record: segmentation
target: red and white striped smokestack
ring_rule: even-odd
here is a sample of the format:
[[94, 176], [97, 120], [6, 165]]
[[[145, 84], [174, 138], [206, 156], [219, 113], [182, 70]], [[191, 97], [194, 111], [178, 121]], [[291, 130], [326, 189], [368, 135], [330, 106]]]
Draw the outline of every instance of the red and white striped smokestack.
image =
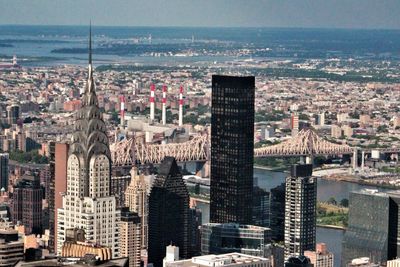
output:
[[151, 84], [150, 90], [151, 88], [150, 101], [150, 121], [153, 122], [155, 118], [155, 85], [153, 84]]
[[125, 122], [124, 124], [125, 120], [125, 99], [124, 95], [121, 95], [120, 98], [120, 123], [122, 127], [123, 129], [125, 124]]
[[163, 86], [162, 91], [162, 124], [165, 125], [166, 125], [166, 94], [167, 88], [164, 84]]
[[183, 123], [183, 86], [180, 86], [179, 103], [179, 127], [182, 127]]

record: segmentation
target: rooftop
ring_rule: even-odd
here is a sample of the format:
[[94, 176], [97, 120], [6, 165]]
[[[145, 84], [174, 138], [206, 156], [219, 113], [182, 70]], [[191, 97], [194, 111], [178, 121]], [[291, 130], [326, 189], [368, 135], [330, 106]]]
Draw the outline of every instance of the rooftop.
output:
[[193, 257], [192, 259], [176, 261], [171, 263], [167, 263], [167, 267], [170, 266], [177, 266], [188, 267], [195, 266], [200, 267], [205, 266], [209, 267], [222, 266], [232, 265], [246, 263], [257, 262], [261, 263], [262, 262], [268, 262], [269, 260], [265, 258], [247, 255], [239, 253], [230, 253], [226, 254], [216, 255], [213, 254], [196, 257]]

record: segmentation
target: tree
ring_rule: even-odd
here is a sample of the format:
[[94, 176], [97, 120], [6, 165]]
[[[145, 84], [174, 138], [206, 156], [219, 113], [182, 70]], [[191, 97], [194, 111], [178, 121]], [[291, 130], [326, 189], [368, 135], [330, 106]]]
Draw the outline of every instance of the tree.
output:
[[337, 205], [337, 202], [335, 198], [334, 197], [330, 197], [327, 202], [328, 204]]
[[348, 207], [349, 205], [349, 200], [345, 198], [340, 201], [340, 205], [344, 207]]

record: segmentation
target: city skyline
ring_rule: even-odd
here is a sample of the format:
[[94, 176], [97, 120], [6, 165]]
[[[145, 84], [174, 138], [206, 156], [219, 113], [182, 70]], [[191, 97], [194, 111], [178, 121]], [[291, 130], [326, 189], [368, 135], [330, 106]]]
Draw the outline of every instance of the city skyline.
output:
[[[117, 0], [111, 5], [106, 1], [102, 0], [98, 1], [88, 0], [53, 1], [43, 0], [33, 2], [24, 0], [11, 1], [1, 0], [2, 9], [0, 13], [0, 25], [20, 24], [25, 25], [88, 25], [90, 18], [95, 25], [108, 26], [150, 26], [155, 27], [159, 26], [200, 27], [252, 27], [317, 28], [400, 29], [400, 22], [397, 18], [400, 8], [399, 3], [395, 0], [375, 1], [371, 0], [331, 1], [309, 0], [300, 1], [286, 0], [280, 1], [262, 0], [258, 1], [228, 0], [209, 1], [155, 0], [146, 1], [142, 0], [130, 1]], [[80, 9], [75, 8], [79, 5]]]

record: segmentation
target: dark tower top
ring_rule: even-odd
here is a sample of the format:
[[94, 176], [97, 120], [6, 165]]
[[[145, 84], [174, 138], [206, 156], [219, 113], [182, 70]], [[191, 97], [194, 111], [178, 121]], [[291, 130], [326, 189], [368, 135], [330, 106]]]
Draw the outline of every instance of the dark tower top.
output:
[[184, 259], [189, 257], [189, 194], [174, 157], [165, 157], [159, 168], [159, 173], [156, 178], [152, 187], [149, 199], [149, 262], [153, 263], [155, 267], [161, 267], [163, 258], [165, 257], [166, 247], [171, 244], [179, 247], [180, 258]]

